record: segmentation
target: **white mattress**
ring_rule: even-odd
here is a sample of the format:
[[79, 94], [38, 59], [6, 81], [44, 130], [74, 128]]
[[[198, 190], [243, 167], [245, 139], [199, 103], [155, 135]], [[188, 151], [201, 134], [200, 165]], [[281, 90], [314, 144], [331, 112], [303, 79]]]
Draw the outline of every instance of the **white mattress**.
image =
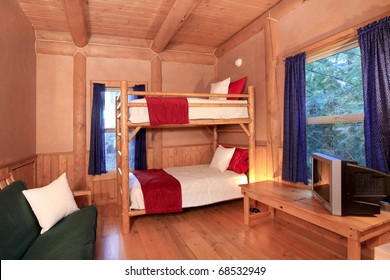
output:
[[[245, 107], [240, 107], [189, 107], [189, 120], [204, 119], [225, 119], [244, 118], [248, 118], [248, 108], [244, 106]], [[142, 123], [149, 122], [149, 118], [148, 111], [147, 107], [129, 107], [129, 120], [133, 123]], [[211, 104], [215, 103], [236, 104], [247, 104], [247, 100], [222, 100], [195, 98], [188, 98], [188, 103], [207, 103]], [[134, 103], [146, 103], [146, 99], [138, 99], [130, 102]]]
[[[182, 208], [190, 207], [201, 206], [242, 197], [240, 184], [245, 184], [248, 182], [246, 174], [237, 174], [236, 172], [230, 171], [221, 172], [215, 168], [209, 168], [209, 164], [189, 166], [166, 168], [165, 171], [175, 177], [180, 182], [182, 190]], [[143, 195], [140, 184], [136, 177], [131, 173], [129, 173], [129, 180], [131, 196], [131, 209], [144, 209], [144, 202]]]

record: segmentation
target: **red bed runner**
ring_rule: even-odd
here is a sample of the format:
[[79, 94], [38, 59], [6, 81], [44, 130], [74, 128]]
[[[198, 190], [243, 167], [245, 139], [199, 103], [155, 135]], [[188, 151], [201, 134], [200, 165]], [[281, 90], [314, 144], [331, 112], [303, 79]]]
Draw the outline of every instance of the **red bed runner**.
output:
[[149, 119], [152, 126], [167, 124], [186, 124], [189, 122], [188, 117], [188, 102], [186, 98], [176, 97], [169, 98], [155, 97], [146, 97], [148, 108]]
[[133, 173], [137, 178], [140, 183], [144, 198], [145, 210], [147, 214], [162, 213], [178, 212], [182, 212], [182, 203], [181, 186], [179, 181], [171, 175], [161, 169], [150, 169], [148, 170], [143, 170], [133, 171]]

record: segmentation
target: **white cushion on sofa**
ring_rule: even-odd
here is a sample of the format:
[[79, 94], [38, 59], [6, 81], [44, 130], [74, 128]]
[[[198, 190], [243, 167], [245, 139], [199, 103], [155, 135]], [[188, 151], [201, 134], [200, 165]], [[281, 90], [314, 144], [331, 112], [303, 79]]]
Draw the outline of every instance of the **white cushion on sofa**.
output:
[[42, 227], [41, 234], [47, 231], [59, 221], [65, 217], [79, 209], [74, 199], [74, 197], [67, 180], [66, 173], [64, 173], [57, 179], [48, 185], [40, 188], [24, 190], [23, 193], [30, 205], [41, 227]]

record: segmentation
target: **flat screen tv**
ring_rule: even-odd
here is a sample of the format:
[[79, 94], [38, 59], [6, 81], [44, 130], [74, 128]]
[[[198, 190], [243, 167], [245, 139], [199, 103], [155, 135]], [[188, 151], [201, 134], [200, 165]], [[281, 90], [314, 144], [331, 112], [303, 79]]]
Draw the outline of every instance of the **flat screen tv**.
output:
[[321, 203], [331, 214], [341, 216], [354, 215], [359, 216], [380, 214], [380, 202], [387, 200], [390, 194], [390, 175], [366, 167], [360, 166], [356, 162], [318, 153], [312, 154], [312, 196]]

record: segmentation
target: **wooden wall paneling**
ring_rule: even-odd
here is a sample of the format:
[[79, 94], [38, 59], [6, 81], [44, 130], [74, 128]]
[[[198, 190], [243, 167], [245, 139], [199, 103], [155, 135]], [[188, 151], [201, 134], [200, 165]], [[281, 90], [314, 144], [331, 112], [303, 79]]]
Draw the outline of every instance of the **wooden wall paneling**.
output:
[[4, 165], [3, 164], [0, 168], [1, 172], [6, 173], [4, 174], [9, 174], [11, 173], [13, 178], [16, 180], [20, 180], [25, 182], [26, 183], [28, 188], [35, 188], [36, 186], [36, 169], [37, 159], [35, 155], [34, 155], [21, 160]]
[[42, 186], [47, 185], [52, 181], [51, 176], [51, 156], [49, 155], [45, 155], [43, 158], [43, 164], [42, 168], [43, 172], [42, 176], [43, 180], [41, 183], [42, 183]]
[[43, 164], [43, 157], [39, 155], [37, 156], [36, 165], [36, 186], [38, 187], [43, 185], [43, 174], [42, 170]]
[[74, 165], [74, 157], [73, 153], [69, 153], [66, 155], [67, 161], [67, 172], [66, 170], [68, 181], [73, 190], [75, 189], [74, 186], [74, 176], [75, 172]]
[[37, 156], [36, 163], [36, 186], [41, 187], [47, 185], [56, 179], [61, 175], [66, 172], [67, 177], [70, 187], [74, 190], [74, 157], [72, 153], [53, 153], [51, 154], [41, 154]]
[[256, 165], [255, 171], [256, 177], [256, 181], [262, 181], [266, 180], [267, 176], [266, 163], [266, 148], [262, 147], [256, 147], [256, 158], [255, 167]]
[[50, 180], [51, 182], [60, 176], [62, 174], [59, 174], [59, 155], [51, 155], [50, 158]]
[[59, 157], [58, 161], [59, 167], [58, 167], [59, 169], [59, 173], [62, 174], [67, 172], [67, 155], [65, 154], [61, 154], [57, 157]]
[[93, 202], [98, 205], [114, 203], [118, 202], [117, 198], [118, 198], [116, 179], [100, 179], [98, 180], [93, 180]]

